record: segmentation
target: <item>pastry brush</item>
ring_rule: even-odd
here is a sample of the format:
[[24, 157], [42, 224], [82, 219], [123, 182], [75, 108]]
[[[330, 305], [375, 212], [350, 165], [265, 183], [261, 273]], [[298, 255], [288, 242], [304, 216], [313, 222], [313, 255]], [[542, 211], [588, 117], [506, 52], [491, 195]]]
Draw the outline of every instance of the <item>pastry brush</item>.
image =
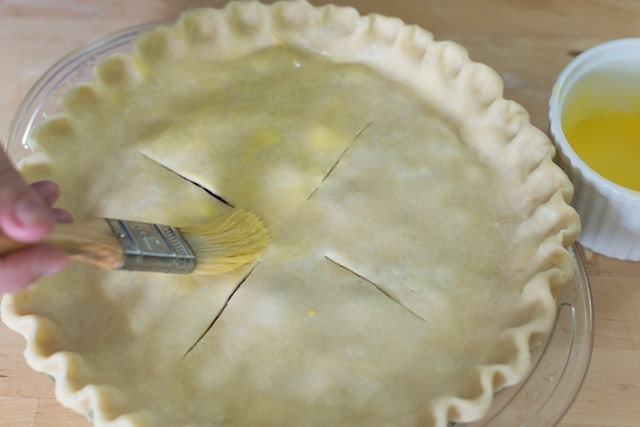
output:
[[118, 219], [103, 218], [80, 222], [56, 224], [52, 232], [44, 239], [35, 243], [22, 243], [13, 241], [0, 236], [0, 255], [34, 244], [43, 244], [57, 247], [69, 254], [71, 259], [93, 264], [105, 269], [118, 270], [148, 271], [170, 273], [220, 274], [231, 271], [257, 259], [265, 249], [269, 239], [269, 234], [259, 218], [250, 212], [238, 209], [234, 209], [213, 219], [210, 223], [180, 227]]

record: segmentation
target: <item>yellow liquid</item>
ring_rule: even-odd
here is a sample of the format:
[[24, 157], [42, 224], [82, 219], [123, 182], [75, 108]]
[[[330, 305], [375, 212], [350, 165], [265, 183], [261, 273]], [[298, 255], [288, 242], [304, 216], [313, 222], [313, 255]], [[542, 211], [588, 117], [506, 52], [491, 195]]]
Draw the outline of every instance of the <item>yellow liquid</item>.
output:
[[596, 172], [615, 183], [633, 190], [640, 191], [640, 112], [613, 112], [592, 117], [579, 122], [574, 126], [564, 130], [567, 139], [579, 157]]

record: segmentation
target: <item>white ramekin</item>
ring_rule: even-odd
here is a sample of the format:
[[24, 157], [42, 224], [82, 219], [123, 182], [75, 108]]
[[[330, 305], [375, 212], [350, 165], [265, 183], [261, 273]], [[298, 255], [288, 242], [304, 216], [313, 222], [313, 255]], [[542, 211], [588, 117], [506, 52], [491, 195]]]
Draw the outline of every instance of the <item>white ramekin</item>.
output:
[[[575, 190], [572, 204], [579, 213], [582, 223], [582, 231], [578, 240], [584, 246], [595, 252], [618, 259], [640, 261], [640, 192], [629, 189], [612, 182], [597, 173], [580, 158], [569, 144], [562, 128], [562, 119], [567, 103], [580, 87], [602, 85], [598, 90], [606, 90], [609, 84], [612, 91], [619, 91], [623, 84], [626, 96], [640, 96], [640, 38], [629, 38], [607, 42], [589, 49], [577, 56], [560, 74], [552, 90], [549, 115], [551, 135], [559, 150], [559, 162], [574, 184]], [[637, 165], [640, 172], [640, 158]]]

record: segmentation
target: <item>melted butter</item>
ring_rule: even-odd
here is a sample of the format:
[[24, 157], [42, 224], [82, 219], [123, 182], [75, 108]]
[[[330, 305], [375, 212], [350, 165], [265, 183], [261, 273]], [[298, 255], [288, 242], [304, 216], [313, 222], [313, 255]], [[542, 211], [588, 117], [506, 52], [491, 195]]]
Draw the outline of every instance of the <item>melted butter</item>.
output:
[[596, 115], [578, 122], [565, 130], [566, 137], [578, 156], [593, 169], [598, 173], [613, 182], [630, 189], [640, 191], [640, 110], [632, 112], [618, 111]]

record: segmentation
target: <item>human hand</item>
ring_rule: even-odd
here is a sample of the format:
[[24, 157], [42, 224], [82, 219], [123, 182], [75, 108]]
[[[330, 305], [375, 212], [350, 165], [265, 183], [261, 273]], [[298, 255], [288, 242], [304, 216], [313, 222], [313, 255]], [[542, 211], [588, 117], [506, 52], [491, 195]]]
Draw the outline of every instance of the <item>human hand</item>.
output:
[[[46, 236], [51, 230], [56, 222], [68, 222], [72, 219], [66, 211], [52, 207], [60, 194], [60, 189], [55, 183], [48, 181], [41, 181], [28, 185], [24, 181], [2, 149], [0, 149], [0, 234], [19, 242], [35, 242]], [[20, 290], [41, 277], [54, 273], [64, 268], [67, 262], [67, 255], [59, 249], [43, 245], [33, 245], [0, 257], [0, 293]]]

